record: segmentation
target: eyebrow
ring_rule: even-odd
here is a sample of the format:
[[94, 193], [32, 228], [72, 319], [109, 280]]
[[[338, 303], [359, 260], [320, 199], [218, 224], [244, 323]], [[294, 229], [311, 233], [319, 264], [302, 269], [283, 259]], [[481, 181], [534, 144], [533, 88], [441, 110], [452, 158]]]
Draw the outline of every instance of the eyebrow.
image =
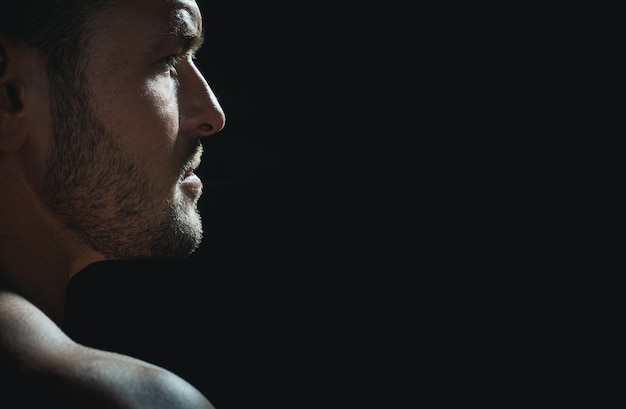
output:
[[172, 23], [171, 30], [168, 36], [177, 40], [183, 43], [183, 51], [187, 52], [190, 51], [195, 52], [201, 47], [204, 42], [204, 34], [202, 31], [198, 31], [188, 25], [186, 21], [176, 18]]
[[174, 15], [167, 24], [168, 28], [159, 35], [152, 44], [149, 49], [153, 52], [159, 53], [162, 49], [175, 42], [182, 44], [181, 53], [185, 53], [190, 52], [194, 53], [201, 47], [204, 42], [204, 33], [189, 25], [187, 21]]

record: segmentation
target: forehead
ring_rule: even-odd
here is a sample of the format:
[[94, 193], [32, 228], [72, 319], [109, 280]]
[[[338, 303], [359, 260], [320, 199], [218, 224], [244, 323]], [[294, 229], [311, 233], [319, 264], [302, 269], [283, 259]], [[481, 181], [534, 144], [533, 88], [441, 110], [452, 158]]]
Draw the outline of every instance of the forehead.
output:
[[202, 31], [202, 21], [199, 8], [194, 0], [113, 0], [110, 6], [104, 10], [96, 19], [94, 26], [94, 35], [102, 34], [108, 38], [115, 33], [129, 35], [140, 36], [148, 40], [157, 36], [185, 36], [200, 35]]
[[184, 10], [193, 16], [199, 18], [200, 16], [198, 6], [195, 0], [110, 0], [108, 10], [122, 12], [147, 13], [158, 12], [165, 13], [180, 10]]

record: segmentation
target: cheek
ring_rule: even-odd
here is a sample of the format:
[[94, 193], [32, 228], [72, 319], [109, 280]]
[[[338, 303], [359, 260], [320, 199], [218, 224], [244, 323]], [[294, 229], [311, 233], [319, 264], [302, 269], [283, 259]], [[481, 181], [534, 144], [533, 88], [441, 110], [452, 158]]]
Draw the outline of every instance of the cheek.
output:
[[102, 118], [107, 128], [112, 131], [112, 135], [121, 147], [146, 174], [158, 184], [168, 185], [179, 177], [179, 165], [174, 154], [179, 127], [178, 102], [175, 85], [165, 78], [160, 80], [153, 80], [142, 83], [139, 87], [117, 88], [119, 92], [114, 104], [108, 105], [109, 109], [108, 114]]
[[136, 106], [141, 108], [145, 116], [143, 120], [144, 126], [154, 132], [154, 136], [159, 135], [164, 136], [168, 135], [173, 139], [178, 132], [179, 120], [177, 89], [172, 79], [164, 78], [162, 79], [149, 81], [142, 90], [141, 97], [141, 101], [138, 101]]
[[98, 115], [99, 119], [103, 121], [107, 129], [111, 130], [114, 135], [118, 135], [122, 144], [139, 147], [147, 145], [165, 147], [164, 145], [173, 144], [178, 132], [179, 122], [177, 91], [174, 82], [167, 78], [145, 81], [139, 84], [128, 81], [104, 87], [105, 93], [96, 98]]
[[99, 92], [95, 99], [97, 116], [115, 141], [149, 177], [165, 184], [178, 177], [180, 164], [174, 155], [179, 128], [178, 100], [176, 83], [170, 78], [163, 76], [146, 79], [145, 77], [129, 76], [98, 87]]
[[153, 177], [168, 187], [173, 180], [178, 180], [180, 163], [175, 154], [177, 137], [179, 132], [179, 114], [177, 94], [175, 84], [170, 80], [165, 78], [160, 80], [154, 80], [145, 84], [139, 97], [135, 104], [137, 115], [130, 115], [134, 121], [132, 138], [136, 139], [130, 143], [136, 144], [133, 149]]

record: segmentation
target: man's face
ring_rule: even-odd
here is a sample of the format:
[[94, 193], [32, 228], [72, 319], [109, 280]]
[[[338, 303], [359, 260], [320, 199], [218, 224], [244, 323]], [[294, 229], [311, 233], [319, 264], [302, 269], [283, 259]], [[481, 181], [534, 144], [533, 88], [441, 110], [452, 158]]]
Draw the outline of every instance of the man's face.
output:
[[[146, 256], [186, 256], [198, 247], [202, 236], [202, 223], [196, 207], [203, 187], [192, 171], [198, 166], [202, 149], [199, 138], [217, 133], [224, 125], [223, 112], [206, 82], [193, 63], [192, 56], [203, 31], [200, 13], [194, 0], [127, 0], [104, 12], [95, 19], [86, 72], [86, 83], [82, 90], [69, 90], [63, 95], [68, 109], [58, 108], [53, 115], [56, 143], [49, 158], [46, 185], [47, 203], [82, 239], [107, 258], [126, 258]], [[53, 91], [52, 101], [61, 100]]]

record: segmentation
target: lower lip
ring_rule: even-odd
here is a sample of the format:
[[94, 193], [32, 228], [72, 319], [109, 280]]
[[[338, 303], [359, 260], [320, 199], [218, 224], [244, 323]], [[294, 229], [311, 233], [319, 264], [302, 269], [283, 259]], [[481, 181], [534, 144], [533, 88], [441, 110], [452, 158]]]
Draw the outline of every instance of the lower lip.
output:
[[195, 196], [202, 192], [202, 182], [198, 176], [192, 173], [192, 174], [185, 176], [182, 182], [182, 186], [186, 191]]

